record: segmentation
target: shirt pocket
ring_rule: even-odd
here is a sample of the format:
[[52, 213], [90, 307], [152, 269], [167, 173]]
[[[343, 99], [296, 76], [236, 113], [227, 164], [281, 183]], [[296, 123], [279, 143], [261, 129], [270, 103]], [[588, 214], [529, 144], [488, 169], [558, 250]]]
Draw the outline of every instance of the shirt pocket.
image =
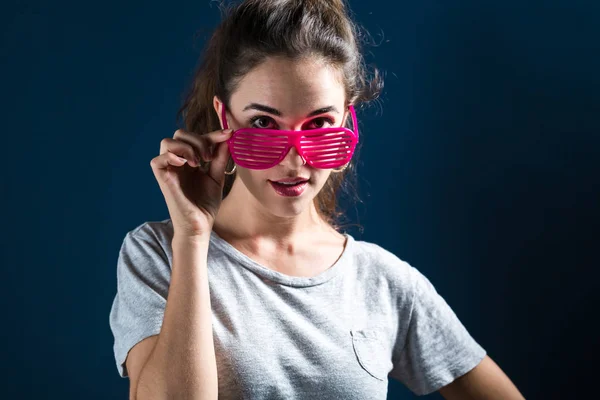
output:
[[391, 360], [391, 355], [387, 343], [387, 337], [382, 329], [372, 328], [364, 328], [362, 329], [352, 329], [351, 332], [353, 347], [356, 358], [361, 367], [374, 378], [383, 381], [387, 380], [387, 376], [393, 367]]

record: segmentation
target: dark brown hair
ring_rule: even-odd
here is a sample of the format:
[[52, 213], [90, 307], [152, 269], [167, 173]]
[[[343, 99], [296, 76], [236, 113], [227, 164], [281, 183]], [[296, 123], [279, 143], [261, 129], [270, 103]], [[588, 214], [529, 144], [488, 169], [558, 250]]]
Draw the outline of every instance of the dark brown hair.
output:
[[[185, 130], [203, 134], [220, 129], [220, 121], [212, 103], [215, 94], [230, 110], [230, 98], [243, 76], [270, 56], [283, 56], [295, 60], [309, 56], [317, 56], [340, 71], [345, 88], [346, 105], [353, 104], [355, 108], [378, 97], [383, 87], [383, 82], [378, 70], [374, 67], [372, 80], [367, 79], [368, 72], [361, 53], [359, 39], [364, 37], [350, 17], [343, 0], [246, 0], [236, 4], [227, 6], [221, 4], [222, 20], [206, 44], [201, 62], [193, 77], [191, 86], [177, 115], [178, 121], [182, 116]], [[337, 230], [341, 228], [339, 219], [345, 215], [338, 209], [337, 195], [340, 188], [345, 189], [359, 201], [355, 186], [348, 181], [351, 177], [356, 184], [356, 169], [357, 149], [352, 161], [342, 173], [332, 173], [315, 200], [315, 206], [321, 218]], [[226, 176], [224, 198], [229, 192], [235, 176]], [[226, 170], [231, 170], [233, 166], [231, 158]], [[351, 119], [347, 118], [346, 126], [351, 128]], [[364, 137], [361, 130], [360, 146]]]

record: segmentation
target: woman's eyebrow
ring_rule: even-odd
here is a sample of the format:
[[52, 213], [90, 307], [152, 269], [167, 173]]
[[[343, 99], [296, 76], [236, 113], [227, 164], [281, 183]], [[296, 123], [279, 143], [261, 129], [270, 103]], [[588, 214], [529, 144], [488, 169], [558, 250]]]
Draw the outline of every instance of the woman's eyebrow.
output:
[[[242, 110], [245, 111], [251, 109], [261, 111], [281, 117], [282, 115], [280, 111], [272, 107], [256, 103], [251, 103]], [[327, 106], [313, 111], [306, 116], [309, 117], [329, 112], [340, 113], [335, 106]]]

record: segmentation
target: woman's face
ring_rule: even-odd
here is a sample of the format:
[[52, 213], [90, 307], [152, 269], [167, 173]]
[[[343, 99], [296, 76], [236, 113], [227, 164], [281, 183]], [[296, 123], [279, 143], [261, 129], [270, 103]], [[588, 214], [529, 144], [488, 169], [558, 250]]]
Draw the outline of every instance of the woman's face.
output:
[[[348, 113], [345, 107], [345, 91], [338, 72], [315, 58], [298, 61], [291, 61], [285, 58], [270, 58], [244, 76], [231, 98], [231, 105], [227, 113], [227, 119], [230, 128], [237, 129], [247, 127], [292, 130], [303, 130], [339, 126], [343, 125]], [[252, 170], [237, 166], [237, 175], [231, 194], [236, 189], [246, 189], [265, 210], [277, 216], [286, 217], [297, 215], [309, 207], [329, 177], [332, 169], [317, 169], [306, 164], [293, 146], [284, 159], [277, 165], [269, 169], [261, 170]], [[305, 189], [299, 196], [284, 196], [269, 182], [298, 177], [309, 179]], [[221, 102], [215, 97], [214, 104], [215, 110], [220, 116]], [[244, 187], [236, 188], [240, 184]]]

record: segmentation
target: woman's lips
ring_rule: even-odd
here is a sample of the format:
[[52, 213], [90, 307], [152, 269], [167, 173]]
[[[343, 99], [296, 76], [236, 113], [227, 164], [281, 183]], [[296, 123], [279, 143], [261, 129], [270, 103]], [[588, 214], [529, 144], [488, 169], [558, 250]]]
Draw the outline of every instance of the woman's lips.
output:
[[299, 177], [296, 177], [292, 178], [284, 178], [276, 181], [272, 181], [272, 182], [281, 183], [295, 183], [309, 180], [309, 178]]
[[293, 185], [286, 185], [278, 183], [271, 181], [269, 182], [276, 192], [278, 194], [282, 196], [289, 197], [296, 197], [301, 195], [306, 189], [308, 185], [308, 181], [303, 181], [297, 184]]

